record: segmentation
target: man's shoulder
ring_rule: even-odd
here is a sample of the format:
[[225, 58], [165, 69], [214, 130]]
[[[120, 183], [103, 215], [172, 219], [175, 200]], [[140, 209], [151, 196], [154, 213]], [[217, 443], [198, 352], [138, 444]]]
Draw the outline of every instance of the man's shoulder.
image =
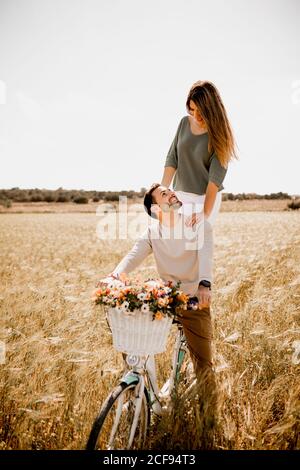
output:
[[156, 238], [156, 236], [159, 231], [159, 222], [153, 219], [151, 222], [151, 224], [147, 226], [139, 237], [139, 239], [143, 239], [150, 240], [153, 238]]
[[148, 237], [151, 238], [156, 236], [159, 230], [159, 221], [155, 219], [152, 219], [150, 224], [147, 229]]

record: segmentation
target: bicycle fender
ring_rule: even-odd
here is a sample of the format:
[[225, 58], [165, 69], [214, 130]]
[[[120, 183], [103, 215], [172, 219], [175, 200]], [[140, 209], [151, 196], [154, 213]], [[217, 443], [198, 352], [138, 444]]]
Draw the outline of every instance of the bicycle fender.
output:
[[121, 379], [121, 383], [126, 383], [127, 385], [134, 384], [138, 384], [139, 380], [139, 376], [136, 374], [130, 371]]

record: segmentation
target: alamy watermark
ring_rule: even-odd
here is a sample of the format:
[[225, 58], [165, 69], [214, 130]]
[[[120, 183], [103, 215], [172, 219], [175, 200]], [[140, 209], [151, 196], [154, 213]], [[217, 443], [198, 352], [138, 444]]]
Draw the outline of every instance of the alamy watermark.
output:
[[[163, 220], [160, 221], [156, 218], [150, 217], [146, 212], [143, 204], [127, 204], [127, 196], [119, 196], [119, 201], [117, 207], [110, 204], [102, 204], [97, 207], [96, 214], [100, 219], [96, 229], [97, 237], [102, 240], [123, 240], [130, 239], [134, 240], [142, 236], [147, 236], [147, 232], [151, 231], [151, 239], [176, 240], [185, 240], [185, 250], [198, 250], [203, 246], [204, 240], [204, 225], [203, 204], [193, 204], [188, 203], [173, 212], [172, 209], [163, 213]], [[188, 217], [193, 213], [197, 215], [197, 219], [194, 225], [187, 226]], [[174, 219], [175, 225], [171, 224]]]

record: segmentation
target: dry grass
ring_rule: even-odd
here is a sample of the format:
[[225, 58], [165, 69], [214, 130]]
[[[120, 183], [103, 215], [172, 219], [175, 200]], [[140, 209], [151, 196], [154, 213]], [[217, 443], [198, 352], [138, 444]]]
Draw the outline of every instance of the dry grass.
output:
[[[0, 339], [6, 343], [6, 362], [1, 366], [0, 423], [0, 448], [5, 449], [83, 449], [94, 417], [108, 390], [115, 384], [122, 367], [120, 355], [111, 348], [111, 340], [102, 310], [91, 306], [90, 296], [97, 278], [110, 272], [132, 245], [132, 240], [100, 241], [96, 235], [97, 218], [90, 214], [2, 214], [0, 236], [0, 300], [1, 320]], [[180, 403], [168, 417], [157, 422], [148, 446], [157, 449], [219, 448], [232, 449], [299, 449], [300, 388], [299, 384], [300, 280], [300, 214], [290, 212], [223, 213], [219, 215], [215, 233], [215, 287], [212, 309], [214, 320], [214, 355], [218, 397], [217, 412], [213, 417], [207, 399], [202, 399], [199, 393]], [[165, 353], [158, 358], [159, 379], [161, 384], [168, 373], [169, 355]], [[142, 276], [156, 275], [151, 255], [142, 266], [140, 272]]]
[[246, 200], [222, 201], [221, 212], [229, 212], [262, 211], [282, 211], [287, 209], [287, 205], [292, 201], [288, 199], [278, 200], [280, 199], [254, 199], [252, 200]]

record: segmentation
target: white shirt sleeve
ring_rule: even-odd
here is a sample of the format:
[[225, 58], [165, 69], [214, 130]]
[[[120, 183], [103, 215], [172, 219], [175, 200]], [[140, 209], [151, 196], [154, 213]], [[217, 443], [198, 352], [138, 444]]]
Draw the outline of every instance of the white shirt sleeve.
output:
[[151, 241], [149, 235], [149, 227], [137, 240], [134, 245], [130, 252], [122, 259], [113, 272], [114, 275], [119, 275], [123, 273], [127, 274], [134, 270], [152, 251], [152, 246]]

